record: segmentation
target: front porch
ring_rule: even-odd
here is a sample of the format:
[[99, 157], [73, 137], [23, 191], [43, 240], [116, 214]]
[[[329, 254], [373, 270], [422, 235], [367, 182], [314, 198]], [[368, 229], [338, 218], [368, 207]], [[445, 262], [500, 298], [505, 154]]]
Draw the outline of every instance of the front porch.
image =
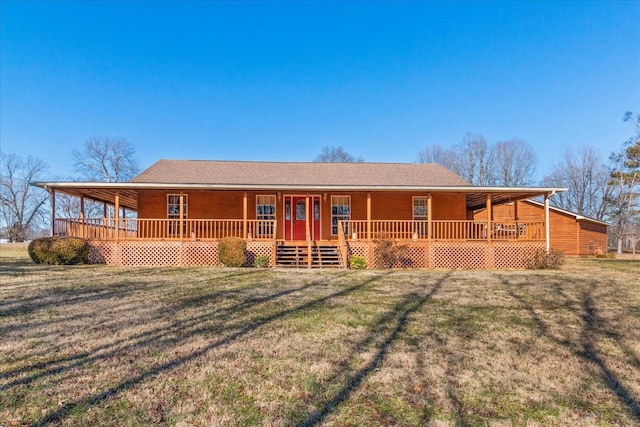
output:
[[[53, 235], [80, 237], [88, 240], [92, 247], [91, 262], [119, 265], [179, 265], [218, 265], [218, 241], [229, 236], [247, 240], [248, 265], [252, 265], [257, 255], [269, 256], [271, 266], [285, 265], [283, 247], [295, 247], [295, 255], [289, 254], [295, 261], [295, 266], [348, 268], [350, 257], [355, 255], [365, 257], [369, 268], [375, 268], [376, 241], [389, 239], [405, 248], [396, 268], [460, 268], [471, 269], [494, 268], [525, 268], [532, 252], [545, 247], [546, 226], [544, 221], [521, 221], [503, 222], [468, 220], [355, 220], [339, 221], [337, 240], [319, 240], [287, 241], [277, 238], [278, 222], [273, 220], [217, 219], [186, 219], [180, 220], [125, 218], [58, 219], [54, 221]], [[336, 247], [339, 263], [328, 256], [332, 263], [325, 266], [321, 261], [323, 247]]]

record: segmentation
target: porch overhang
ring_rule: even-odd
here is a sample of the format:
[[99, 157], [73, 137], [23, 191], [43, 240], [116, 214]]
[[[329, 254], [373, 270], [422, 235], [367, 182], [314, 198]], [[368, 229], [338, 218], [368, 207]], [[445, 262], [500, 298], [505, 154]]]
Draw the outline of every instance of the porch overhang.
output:
[[406, 192], [439, 193], [460, 193], [466, 195], [466, 207], [470, 210], [477, 210], [486, 207], [487, 201], [490, 197], [492, 205], [502, 204], [519, 200], [551, 195], [557, 192], [564, 192], [567, 188], [555, 187], [480, 187], [468, 185], [464, 186], [421, 186], [377, 185], [373, 186], [355, 185], [296, 185], [284, 184], [278, 185], [248, 184], [204, 184], [144, 183], [123, 182], [117, 183], [75, 182], [33, 182], [32, 185], [50, 191], [54, 190], [57, 192], [113, 205], [118, 193], [120, 206], [130, 210], [138, 211], [138, 192], [145, 190], [187, 191], [192, 190], [261, 191], [294, 192], [298, 193], [307, 192]]

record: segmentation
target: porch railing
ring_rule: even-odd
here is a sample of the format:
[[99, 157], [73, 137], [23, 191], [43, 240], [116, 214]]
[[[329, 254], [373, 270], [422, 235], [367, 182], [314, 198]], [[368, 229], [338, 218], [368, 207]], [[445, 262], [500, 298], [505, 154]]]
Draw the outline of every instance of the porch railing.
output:
[[85, 219], [56, 219], [54, 225], [54, 235], [80, 237], [93, 240], [216, 240], [228, 237], [245, 238], [251, 240], [275, 240], [276, 220], [260, 220], [212, 219], [187, 219], [183, 220], [171, 219], [152, 219], [122, 218], [118, 219], [108, 218], [87, 218]]
[[339, 220], [338, 223], [338, 244], [340, 252], [343, 268], [349, 268], [348, 263], [349, 259], [347, 243], [346, 244], [345, 228], [343, 224], [343, 221]]
[[[95, 219], [56, 219], [54, 225], [54, 234], [61, 236], [72, 236], [95, 240], [215, 240], [227, 237], [235, 237], [253, 240], [275, 240], [277, 225], [276, 220], [208, 219], [186, 219], [181, 221], [175, 219], [101, 218]], [[397, 240], [442, 240], [461, 241], [514, 240], [545, 241], [545, 221], [492, 222], [468, 220], [436, 220], [432, 221], [392, 220], [350, 220], [340, 222], [342, 238], [346, 240], [373, 240], [385, 238]]]
[[463, 241], [476, 240], [480, 241], [493, 240], [527, 240], [532, 241], [545, 240], [545, 221], [492, 222], [469, 220], [435, 220], [431, 221], [423, 220], [376, 220], [372, 221], [360, 220], [351, 220], [342, 222], [342, 226], [348, 240], [373, 240], [386, 238], [397, 240], [448, 240]]

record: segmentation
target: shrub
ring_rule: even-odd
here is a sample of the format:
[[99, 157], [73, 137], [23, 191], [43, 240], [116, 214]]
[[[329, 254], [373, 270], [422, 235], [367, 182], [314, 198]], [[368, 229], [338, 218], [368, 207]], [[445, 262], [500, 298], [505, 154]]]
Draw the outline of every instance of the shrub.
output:
[[246, 241], [239, 238], [224, 238], [219, 242], [218, 253], [219, 261], [224, 265], [228, 267], [243, 267], [246, 263]]
[[558, 269], [565, 262], [565, 258], [563, 252], [557, 249], [551, 249], [548, 254], [545, 249], [541, 248], [534, 251], [528, 263], [527, 268], [532, 269]]
[[84, 239], [75, 237], [44, 237], [35, 239], [29, 244], [28, 249], [29, 255], [34, 262], [38, 264], [63, 265], [86, 264], [88, 260], [90, 248], [88, 243]]
[[367, 262], [365, 258], [361, 256], [354, 255], [349, 258], [349, 265], [351, 269], [366, 269], [367, 267]]
[[408, 246], [404, 245], [396, 245], [394, 241], [390, 239], [380, 239], [375, 241], [376, 244], [375, 255], [376, 268], [388, 269], [393, 267], [396, 263], [402, 259], [402, 256]]
[[257, 268], [265, 268], [269, 266], [270, 258], [268, 255], [259, 255], [255, 257], [254, 266]]

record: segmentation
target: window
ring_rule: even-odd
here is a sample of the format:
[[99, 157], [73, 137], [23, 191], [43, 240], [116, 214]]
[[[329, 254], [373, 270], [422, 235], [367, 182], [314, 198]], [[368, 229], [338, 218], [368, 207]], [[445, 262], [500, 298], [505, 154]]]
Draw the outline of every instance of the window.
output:
[[[331, 235], [338, 235], [338, 221], [346, 221], [350, 220], [350, 196], [331, 196], [331, 218], [332, 228]], [[344, 229], [345, 233], [348, 234], [348, 230]]]
[[[180, 219], [180, 194], [169, 194], [167, 201], [168, 201], [167, 206], [167, 219]], [[184, 218], [187, 218], [188, 205], [187, 202], [187, 195], [182, 195], [183, 199], [183, 214]]]
[[276, 195], [258, 195], [256, 198], [256, 218], [258, 221], [256, 233], [258, 237], [265, 237], [273, 235], [273, 222], [269, 221], [275, 221], [276, 217]]
[[299, 220], [306, 221], [306, 202], [305, 200], [301, 200], [296, 203], [296, 220], [301, 221]]
[[427, 220], [427, 197], [413, 197], [413, 220]]
[[259, 220], [276, 220], [276, 197], [273, 195], [257, 195], [256, 198], [256, 218]]
[[[169, 219], [180, 220], [180, 194], [167, 194], [167, 218]], [[168, 226], [168, 231], [169, 235], [173, 236], [177, 236], [179, 233], [179, 221], [169, 221]], [[188, 208], [187, 195], [182, 195], [183, 201], [183, 219], [186, 219], [188, 216]], [[183, 225], [183, 234], [186, 234], [186, 222]]]
[[[427, 207], [428, 203], [428, 197], [421, 196], [419, 197], [413, 197], [413, 221], [426, 221], [428, 218], [428, 211]], [[423, 222], [415, 222], [414, 225], [414, 236], [416, 237], [423, 238], [427, 236], [427, 229], [428, 225]]]

